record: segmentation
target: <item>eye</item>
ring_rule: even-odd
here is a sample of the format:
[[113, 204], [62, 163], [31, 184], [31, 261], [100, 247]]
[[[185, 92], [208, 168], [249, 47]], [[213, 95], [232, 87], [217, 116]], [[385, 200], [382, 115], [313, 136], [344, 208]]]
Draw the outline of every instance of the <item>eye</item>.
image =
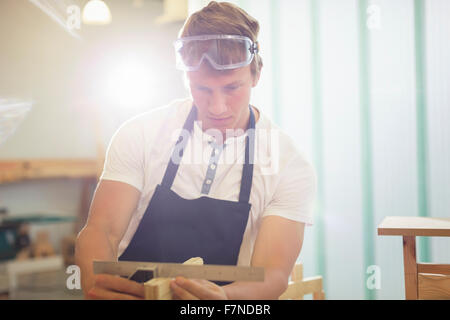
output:
[[237, 85], [232, 85], [234, 86], [229, 86], [225, 87], [225, 90], [228, 91], [233, 91], [239, 88], [239, 86]]
[[209, 93], [211, 90], [209, 88], [201, 86], [198, 86], [196, 89], [202, 92]]

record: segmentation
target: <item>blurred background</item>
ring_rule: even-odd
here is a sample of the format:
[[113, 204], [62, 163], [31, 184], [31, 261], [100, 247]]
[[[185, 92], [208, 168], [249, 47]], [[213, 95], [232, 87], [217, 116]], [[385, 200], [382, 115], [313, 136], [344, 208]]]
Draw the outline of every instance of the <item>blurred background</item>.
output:
[[[327, 299], [405, 299], [401, 237], [377, 237], [377, 225], [387, 216], [450, 217], [450, 20], [450, 0], [241, 0], [235, 2], [259, 21], [261, 28], [259, 39], [264, 66], [259, 84], [253, 93], [251, 103], [262, 110], [295, 139], [299, 147], [314, 165], [318, 178], [314, 226], [307, 229], [299, 261], [303, 263], [305, 276], [322, 275]], [[135, 115], [187, 96], [182, 73], [175, 69], [175, 58], [172, 45], [188, 14], [201, 8], [210, 1], [192, 0], [0, 0], [0, 263], [0, 293], [9, 298], [40, 299], [76, 299], [81, 297], [79, 289], [68, 290], [64, 266], [72, 265], [73, 237], [84, 224], [109, 141], [121, 123]], [[419, 237], [417, 244], [419, 261], [450, 263], [450, 238]], [[19, 266], [7, 264], [35, 255], [38, 247], [43, 257], [60, 257], [50, 263], [59, 275], [19, 277]], [[376, 288], [367, 284], [375, 265], [379, 278]], [[51, 270], [51, 266], [36, 265], [29, 270]], [[11, 275], [19, 279], [11, 284]]]

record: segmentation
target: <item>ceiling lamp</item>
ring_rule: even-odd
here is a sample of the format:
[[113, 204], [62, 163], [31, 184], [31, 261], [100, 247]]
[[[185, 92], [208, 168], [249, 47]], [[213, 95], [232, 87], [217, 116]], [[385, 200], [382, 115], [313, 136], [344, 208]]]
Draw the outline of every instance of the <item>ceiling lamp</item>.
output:
[[108, 7], [104, 1], [98, 0], [91, 0], [84, 6], [83, 13], [82, 17], [83, 23], [88, 24], [102, 25], [109, 24], [112, 20], [110, 11]]

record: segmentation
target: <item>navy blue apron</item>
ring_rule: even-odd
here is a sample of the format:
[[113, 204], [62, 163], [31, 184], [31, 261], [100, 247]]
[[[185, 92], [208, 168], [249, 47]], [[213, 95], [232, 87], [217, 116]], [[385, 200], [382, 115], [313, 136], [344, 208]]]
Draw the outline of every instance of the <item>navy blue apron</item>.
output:
[[[161, 184], [157, 186], [152, 198], [132, 239], [118, 260], [135, 261], [168, 262], [181, 263], [193, 257], [202, 257], [205, 264], [236, 265], [251, 206], [249, 200], [253, 175], [253, 149], [250, 154], [250, 147], [254, 149], [254, 130], [248, 130], [245, 142], [245, 161], [242, 174], [239, 201], [219, 200], [204, 196], [190, 200], [181, 197], [171, 190], [179, 165], [173, 162], [171, 157]], [[196, 117], [196, 107], [193, 106], [183, 128], [191, 133]], [[173, 155], [178, 151], [181, 158], [188, 139], [183, 140], [181, 134]], [[249, 129], [255, 129], [255, 118], [250, 106], [250, 116]]]

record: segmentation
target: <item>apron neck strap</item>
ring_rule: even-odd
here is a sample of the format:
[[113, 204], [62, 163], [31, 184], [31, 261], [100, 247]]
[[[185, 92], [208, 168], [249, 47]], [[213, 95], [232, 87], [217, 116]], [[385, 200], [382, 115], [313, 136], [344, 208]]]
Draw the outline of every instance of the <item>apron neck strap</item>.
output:
[[[255, 130], [255, 117], [252, 109], [249, 105], [250, 115], [250, 119], [246, 137], [245, 150], [245, 162], [243, 167], [240, 192], [239, 197], [239, 202], [249, 203], [253, 174], [254, 152]], [[172, 186], [174, 180], [186, 146], [190, 135], [186, 137], [182, 132], [177, 141], [175, 147], [168, 164], [162, 181], [162, 185], [170, 189]], [[183, 126], [183, 133], [187, 132], [192, 133], [194, 123], [197, 117], [197, 110], [196, 106], [193, 106]], [[176, 154], [177, 150], [179, 153], [177, 158], [179, 164], [175, 164], [172, 160]]]
[[240, 192], [239, 197], [239, 202], [249, 203], [249, 201], [252, 184], [253, 174], [254, 155], [255, 133], [255, 117], [252, 109], [249, 105], [250, 113], [250, 119], [246, 137], [245, 140], [245, 161], [243, 167]]
[[[162, 181], [162, 185], [170, 189], [172, 185], [176, 175], [178, 168], [180, 162], [183, 156], [184, 150], [186, 146], [194, 125], [194, 123], [197, 117], [197, 110], [195, 106], [193, 106], [187, 118], [184, 123], [183, 130], [176, 143], [175, 148], [172, 154], [167, 167]], [[176, 154], [177, 150], [179, 150], [178, 160], [178, 164], [175, 164], [172, 160]], [[183, 135], [187, 132], [189, 132], [188, 136]]]

